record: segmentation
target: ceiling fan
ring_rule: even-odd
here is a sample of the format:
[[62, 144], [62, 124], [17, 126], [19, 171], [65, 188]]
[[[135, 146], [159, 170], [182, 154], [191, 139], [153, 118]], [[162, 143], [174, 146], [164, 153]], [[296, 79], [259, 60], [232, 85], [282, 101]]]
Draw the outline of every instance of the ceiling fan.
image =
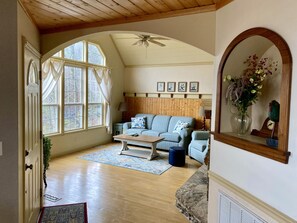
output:
[[169, 40], [169, 39], [162, 37], [157, 37], [156, 35], [156, 37], [148, 35], [142, 34], [135, 34], [137, 35], [137, 39], [140, 39], [138, 40], [134, 43], [131, 45], [135, 45], [148, 47], [150, 43], [152, 43], [162, 47], [166, 46], [166, 45], [156, 40]]

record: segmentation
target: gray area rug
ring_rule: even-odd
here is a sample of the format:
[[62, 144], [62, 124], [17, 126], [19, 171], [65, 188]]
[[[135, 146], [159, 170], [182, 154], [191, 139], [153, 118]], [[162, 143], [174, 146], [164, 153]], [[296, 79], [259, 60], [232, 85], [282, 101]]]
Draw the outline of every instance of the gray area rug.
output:
[[[170, 168], [172, 166], [168, 162], [168, 152], [163, 152], [157, 151], [161, 155], [150, 161], [144, 158], [135, 157], [126, 155], [119, 155], [121, 147], [121, 143], [117, 145], [110, 145], [95, 147], [99, 149], [99, 151], [81, 156], [80, 159], [106, 164], [110, 165], [117, 166], [149, 173], [160, 175]], [[148, 153], [150, 152], [150, 149], [146, 149], [139, 147], [135, 147], [129, 146], [130, 150], [135, 150], [135, 152], [140, 152], [140, 151]]]
[[177, 190], [176, 195], [176, 205], [179, 210], [188, 218], [190, 222], [195, 223], [207, 223], [208, 205], [207, 195], [208, 187], [208, 183], [207, 166], [203, 164], [187, 181], [184, 185]]
[[53, 206], [45, 207], [42, 209], [38, 223], [86, 223], [88, 222], [87, 215], [87, 207], [86, 203], [77, 203], [75, 204], [69, 204]]

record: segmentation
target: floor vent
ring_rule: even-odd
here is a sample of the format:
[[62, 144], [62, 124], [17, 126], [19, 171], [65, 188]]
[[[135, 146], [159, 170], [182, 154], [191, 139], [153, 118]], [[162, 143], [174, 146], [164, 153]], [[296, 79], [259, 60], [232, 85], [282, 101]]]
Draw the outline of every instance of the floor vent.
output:
[[44, 199], [45, 199], [52, 202], [56, 202], [62, 199], [63, 198], [59, 198], [49, 194], [44, 194]]
[[269, 223], [251, 211], [249, 210], [237, 201], [229, 196], [222, 192], [220, 192], [219, 195], [219, 223]]

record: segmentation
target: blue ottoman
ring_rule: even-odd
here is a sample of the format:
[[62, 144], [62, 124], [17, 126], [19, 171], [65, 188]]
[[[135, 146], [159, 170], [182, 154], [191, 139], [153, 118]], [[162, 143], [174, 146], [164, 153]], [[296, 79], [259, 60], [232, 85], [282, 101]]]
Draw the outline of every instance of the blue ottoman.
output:
[[169, 164], [173, 165], [174, 166], [178, 166], [180, 167], [185, 165], [185, 157], [186, 159], [185, 154], [186, 156], [184, 148], [180, 147], [170, 147], [169, 152]]

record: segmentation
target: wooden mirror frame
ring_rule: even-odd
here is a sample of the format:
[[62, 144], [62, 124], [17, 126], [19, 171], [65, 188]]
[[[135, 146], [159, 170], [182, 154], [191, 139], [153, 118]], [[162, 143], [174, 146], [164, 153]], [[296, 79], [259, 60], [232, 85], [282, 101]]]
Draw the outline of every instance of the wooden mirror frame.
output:
[[[276, 33], [266, 28], [252, 28], [241, 33], [231, 42], [225, 51], [220, 62], [218, 70], [217, 86], [216, 113], [216, 117], [214, 139], [250, 152], [275, 160], [284, 163], [288, 163], [290, 152], [288, 152], [288, 139], [289, 123], [290, 101], [291, 87], [292, 65], [292, 58], [290, 50], [284, 39]], [[221, 104], [223, 95], [222, 94], [222, 77], [224, 68], [229, 56], [236, 46], [246, 39], [253, 36], [261, 36], [266, 38], [272, 42], [278, 49], [282, 58], [282, 72], [280, 87], [280, 117], [278, 129], [278, 148], [274, 149], [263, 144], [247, 140], [221, 132]]]

